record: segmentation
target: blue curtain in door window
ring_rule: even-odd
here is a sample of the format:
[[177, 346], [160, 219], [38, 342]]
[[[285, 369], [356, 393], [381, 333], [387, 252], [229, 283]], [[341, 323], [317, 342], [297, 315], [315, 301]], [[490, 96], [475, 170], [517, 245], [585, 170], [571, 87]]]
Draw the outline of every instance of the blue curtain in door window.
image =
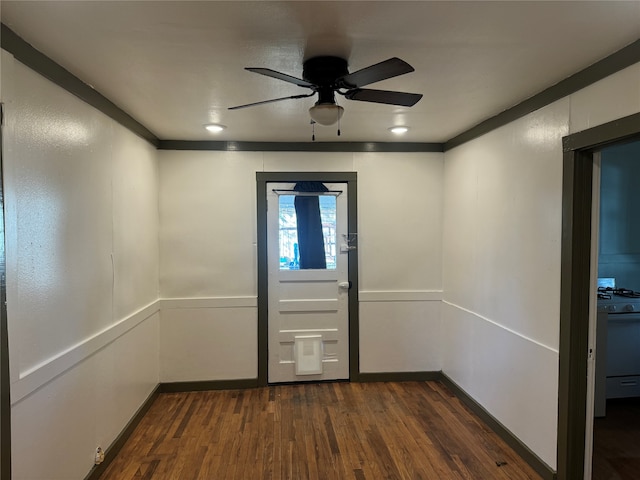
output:
[[[323, 232], [320, 212], [319, 197], [312, 195], [299, 195], [295, 197], [294, 204], [296, 212], [299, 255], [299, 261], [300, 269], [326, 269], [326, 263]], [[326, 192], [328, 190], [322, 182], [308, 181], [295, 183], [294, 191], [311, 193], [316, 192]]]

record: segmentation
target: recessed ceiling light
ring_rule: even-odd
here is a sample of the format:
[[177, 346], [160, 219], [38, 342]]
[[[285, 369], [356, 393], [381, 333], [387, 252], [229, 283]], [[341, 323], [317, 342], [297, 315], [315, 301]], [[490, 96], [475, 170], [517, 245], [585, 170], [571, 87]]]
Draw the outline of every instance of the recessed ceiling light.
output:
[[400, 135], [406, 133], [409, 129], [408, 127], [404, 126], [395, 126], [397, 127], [393, 127], [389, 128], [390, 131], [395, 134]]
[[208, 131], [214, 133], [218, 133], [222, 131], [226, 128], [226, 126], [218, 124], [209, 124], [205, 125], [205, 127]]

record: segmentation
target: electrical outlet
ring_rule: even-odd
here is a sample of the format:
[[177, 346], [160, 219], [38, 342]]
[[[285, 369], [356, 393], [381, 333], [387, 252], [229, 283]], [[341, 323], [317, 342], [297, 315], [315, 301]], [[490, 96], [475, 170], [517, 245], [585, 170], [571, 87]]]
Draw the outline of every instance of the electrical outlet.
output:
[[98, 465], [102, 463], [103, 463], [105, 455], [104, 452], [101, 447], [97, 447], [95, 457], [95, 464]]

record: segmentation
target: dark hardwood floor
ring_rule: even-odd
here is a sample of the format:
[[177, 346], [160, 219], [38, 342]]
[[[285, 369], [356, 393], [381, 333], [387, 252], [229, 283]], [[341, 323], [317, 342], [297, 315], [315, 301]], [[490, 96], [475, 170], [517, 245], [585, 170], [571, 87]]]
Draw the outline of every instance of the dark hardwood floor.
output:
[[594, 419], [594, 436], [593, 469], [592, 480], [640, 480], [640, 398], [630, 398], [628, 399], [611, 399], [607, 401], [607, 412], [606, 417]]
[[498, 480], [541, 479], [538, 475], [495, 434], [462, 404], [440, 381], [427, 382], [377, 383], [328, 383], [273, 386], [255, 389], [166, 394], [159, 396], [118, 455], [101, 476], [101, 480], [158, 479], [184, 480], [197, 479], [315, 480], [352, 479]]

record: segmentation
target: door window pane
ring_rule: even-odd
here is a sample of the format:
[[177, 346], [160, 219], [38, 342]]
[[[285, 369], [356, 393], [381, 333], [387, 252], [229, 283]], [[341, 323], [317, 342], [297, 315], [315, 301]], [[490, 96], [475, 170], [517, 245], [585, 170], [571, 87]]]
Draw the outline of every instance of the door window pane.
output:
[[[279, 254], [281, 270], [300, 270], [300, 255], [298, 239], [298, 224], [294, 202], [296, 195], [279, 195]], [[334, 270], [336, 266], [336, 197], [332, 195], [318, 195], [324, 245], [324, 251], [326, 262], [326, 269]]]

